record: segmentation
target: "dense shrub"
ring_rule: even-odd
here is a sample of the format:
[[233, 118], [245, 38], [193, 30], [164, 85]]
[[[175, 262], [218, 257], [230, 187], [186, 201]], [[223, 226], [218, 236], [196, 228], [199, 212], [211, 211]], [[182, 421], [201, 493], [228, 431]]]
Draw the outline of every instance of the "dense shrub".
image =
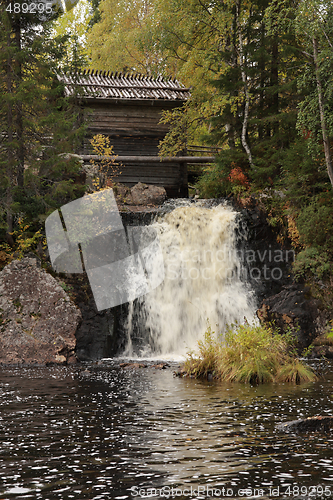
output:
[[184, 368], [186, 375], [197, 378], [207, 378], [209, 374], [214, 378], [223, 381], [231, 381], [255, 384], [270, 382], [293, 382], [297, 383], [316, 380], [316, 376], [311, 368], [302, 361], [298, 359], [293, 349], [291, 349], [287, 339], [270, 329], [263, 326], [244, 324], [233, 328], [229, 328], [224, 337], [217, 339], [209, 326], [205, 333], [204, 340], [198, 342], [199, 353], [190, 352], [185, 362]]
[[[314, 246], [320, 248], [324, 251], [332, 251], [333, 245], [333, 220], [332, 216], [333, 208], [333, 204], [332, 200], [327, 200], [323, 193], [322, 197], [313, 200], [309, 206], [303, 208], [298, 217], [297, 224], [302, 240], [306, 246]], [[329, 197], [331, 198], [333, 194], [329, 193]]]

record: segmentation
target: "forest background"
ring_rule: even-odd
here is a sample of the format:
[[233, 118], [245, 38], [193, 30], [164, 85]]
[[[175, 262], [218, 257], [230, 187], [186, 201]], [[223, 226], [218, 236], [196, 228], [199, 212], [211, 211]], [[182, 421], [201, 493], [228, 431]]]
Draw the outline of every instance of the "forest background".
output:
[[35, 248], [42, 235], [42, 224], [49, 212], [81, 194], [83, 189], [72, 180], [79, 170], [78, 162], [59, 153], [75, 153], [86, 130], [77, 99], [65, 100], [61, 83], [53, 75], [87, 68], [176, 78], [191, 90], [191, 97], [184, 106], [164, 115], [164, 121], [170, 124], [170, 131], [161, 145], [160, 155], [175, 155], [193, 144], [220, 148], [215, 162], [204, 170], [196, 186], [203, 198], [233, 196], [241, 206], [248, 206], [254, 202], [264, 211], [280, 242], [288, 242], [296, 249], [295, 278], [311, 281], [313, 288], [332, 291], [333, 286], [333, 200], [332, 195], [333, 175], [331, 142], [333, 137], [333, 9], [331, 1], [305, 0], [82, 0], [69, 13], [41, 18], [7, 12], [8, 2], [1, 2], [0, 65], [1, 100], [0, 105], [1, 146], [0, 150], [2, 259], [20, 248]]

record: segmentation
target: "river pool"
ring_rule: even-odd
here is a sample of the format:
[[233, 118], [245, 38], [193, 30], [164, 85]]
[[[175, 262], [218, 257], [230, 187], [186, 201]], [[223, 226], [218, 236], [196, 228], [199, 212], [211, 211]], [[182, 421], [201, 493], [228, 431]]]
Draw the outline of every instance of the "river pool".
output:
[[333, 435], [287, 435], [275, 430], [276, 423], [312, 416], [333, 414], [333, 366], [321, 363], [322, 377], [318, 382], [296, 386], [288, 384], [257, 386], [208, 382], [176, 378], [172, 375], [176, 365], [164, 370], [152, 368], [120, 369], [118, 360], [72, 367], [26, 368], [0, 368], [1, 417], [0, 422], [0, 456], [1, 478], [0, 499], [40, 499], [44, 500], [67, 499], [83, 500], [159, 498], [197, 499], [214, 498], [333, 498]]

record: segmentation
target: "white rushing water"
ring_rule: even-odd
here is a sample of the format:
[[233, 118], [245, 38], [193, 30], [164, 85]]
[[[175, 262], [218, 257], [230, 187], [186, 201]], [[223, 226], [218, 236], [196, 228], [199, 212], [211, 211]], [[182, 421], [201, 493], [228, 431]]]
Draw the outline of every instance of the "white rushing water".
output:
[[[197, 348], [197, 341], [202, 338], [208, 324], [217, 335], [224, 332], [227, 325], [246, 320], [251, 323], [254, 319], [255, 305], [254, 293], [241, 280], [241, 263], [237, 254], [235, 232], [237, 221], [237, 212], [222, 204], [211, 209], [193, 204], [189, 206], [182, 206], [165, 215], [152, 225], [157, 232], [163, 253], [165, 278], [160, 286], [140, 299], [135, 309], [130, 303], [127, 327], [129, 340], [125, 355], [156, 356], [173, 358], [185, 354], [188, 350]], [[134, 353], [130, 337], [139, 329], [150, 333], [140, 352]]]

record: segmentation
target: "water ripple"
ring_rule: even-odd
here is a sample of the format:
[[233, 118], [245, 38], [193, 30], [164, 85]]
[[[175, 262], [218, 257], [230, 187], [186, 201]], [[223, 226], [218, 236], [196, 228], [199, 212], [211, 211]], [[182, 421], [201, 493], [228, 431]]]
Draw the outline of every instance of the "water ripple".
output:
[[[89, 500], [131, 498], [141, 489], [170, 487], [183, 488], [190, 485], [232, 488], [235, 496], [241, 488], [262, 488], [266, 495], [270, 487], [277, 487], [288, 496], [288, 488], [294, 487], [292, 498], [305, 498], [300, 488], [307, 488], [307, 498], [329, 498], [325, 487], [329, 487], [333, 480], [332, 435], [295, 436], [278, 433], [274, 426], [279, 422], [332, 412], [332, 391], [333, 373], [330, 368], [319, 382], [298, 386], [285, 384], [260, 387], [210, 383], [173, 378], [171, 370], [120, 370], [114, 362], [108, 366], [88, 365], [89, 374], [83, 377], [81, 368], [60, 367], [0, 370], [0, 464], [1, 480], [0, 495], [2, 499], [25, 498], [48, 500], [62, 499]], [[178, 494], [176, 498], [189, 498]]]

